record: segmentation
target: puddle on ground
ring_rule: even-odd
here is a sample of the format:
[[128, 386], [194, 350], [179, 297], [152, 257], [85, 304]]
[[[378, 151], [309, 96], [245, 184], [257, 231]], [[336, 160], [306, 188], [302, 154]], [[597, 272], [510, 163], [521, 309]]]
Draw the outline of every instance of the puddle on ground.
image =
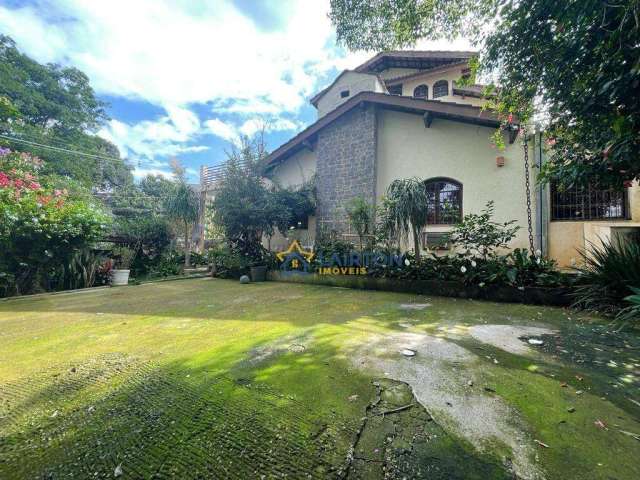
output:
[[400, 308], [404, 310], [423, 310], [428, 307], [429, 307], [433, 306], [429, 303], [408, 303], [404, 304], [400, 304]]
[[479, 341], [516, 355], [530, 355], [534, 353], [534, 350], [530, 348], [526, 338], [531, 337], [539, 337], [543, 335], [552, 335], [554, 331], [546, 328], [512, 325], [474, 325], [468, 329], [469, 334], [475, 339]]

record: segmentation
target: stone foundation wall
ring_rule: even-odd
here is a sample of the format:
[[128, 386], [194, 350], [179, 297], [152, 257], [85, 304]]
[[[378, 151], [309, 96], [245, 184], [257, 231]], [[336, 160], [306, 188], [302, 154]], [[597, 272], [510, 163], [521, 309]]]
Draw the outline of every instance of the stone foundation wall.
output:
[[371, 105], [356, 107], [324, 129], [319, 133], [316, 147], [317, 161], [317, 188], [318, 204], [317, 213], [318, 221], [317, 226], [318, 230], [335, 230], [342, 232], [348, 231], [348, 222], [343, 210], [350, 199], [361, 197], [372, 204], [376, 200], [376, 160], [377, 138], [376, 109]]

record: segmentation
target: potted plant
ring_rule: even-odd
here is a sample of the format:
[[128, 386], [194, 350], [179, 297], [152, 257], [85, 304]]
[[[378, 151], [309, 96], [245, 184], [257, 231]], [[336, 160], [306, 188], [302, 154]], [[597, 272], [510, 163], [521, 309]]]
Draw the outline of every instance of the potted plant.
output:
[[135, 257], [135, 251], [126, 247], [117, 247], [112, 250], [112, 255], [114, 262], [114, 267], [111, 271], [111, 285], [116, 286], [127, 285], [128, 283], [130, 272], [130, 267]]
[[253, 282], [259, 282], [266, 281], [267, 265], [262, 262], [258, 262], [250, 266], [250, 277]]
[[255, 255], [254, 260], [249, 263], [249, 271], [250, 277], [252, 282], [261, 282], [266, 281], [266, 273], [267, 275], [269, 256], [264, 251], [260, 251], [259, 254]]

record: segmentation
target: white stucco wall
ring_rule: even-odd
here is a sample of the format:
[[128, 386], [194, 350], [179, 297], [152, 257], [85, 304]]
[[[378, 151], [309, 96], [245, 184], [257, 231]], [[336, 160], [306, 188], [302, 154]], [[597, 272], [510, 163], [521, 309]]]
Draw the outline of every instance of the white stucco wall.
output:
[[453, 95], [453, 82], [459, 80], [462, 74], [462, 68], [458, 66], [448, 70], [433, 74], [429, 74], [408, 80], [403, 83], [403, 96], [413, 96], [414, 89], [419, 85], [426, 84], [428, 87], [428, 99], [433, 99], [433, 84], [440, 80], [446, 80], [449, 85], [449, 95], [440, 97], [435, 100], [452, 102], [477, 106], [481, 106], [486, 102], [482, 99], [471, 97], [462, 97], [458, 95]]
[[[357, 94], [364, 91], [381, 93], [386, 91], [386, 89], [377, 76], [372, 74], [360, 73], [347, 71], [336, 82], [320, 99], [317, 104], [317, 113], [319, 118], [325, 115]], [[349, 97], [341, 98], [341, 91], [349, 90]]]
[[273, 171], [271, 177], [272, 182], [276, 183], [284, 187], [297, 187], [311, 180], [316, 171], [316, 156], [314, 152], [307, 149], [303, 149], [290, 157], [276, 167]]
[[[489, 138], [493, 131], [491, 128], [444, 120], [436, 118], [429, 129], [425, 127], [421, 116], [406, 113], [380, 110], [378, 122], [377, 199], [381, 198], [393, 180], [415, 176], [420, 178], [449, 177], [463, 184], [463, 214], [479, 212], [489, 200], [495, 201], [495, 221], [516, 220], [521, 229], [510, 247], [528, 247], [527, 233], [526, 198], [524, 184], [523, 151], [519, 139], [502, 152], [492, 146]], [[452, 228], [448, 226], [429, 226], [426, 231], [447, 231]], [[496, 166], [496, 156], [505, 156], [505, 165], [501, 168]], [[535, 220], [535, 204], [533, 217]]]
[[[312, 180], [316, 171], [316, 156], [314, 152], [307, 149], [303, 149], [287, 159], [275, 168], [271, 176], [271, 182], [284, 187], [298, 187]], [[286, 238], [278, 232], [269, 240], [263, 238], [263, 245], [273, 251], [281, 251], [286, 249], [293, 238], [298, 239], [302, 245], [306, 247], [312, 245], [315, 239], [316, 225], [316, 220], [315, 216], [310, 216], [308, 220], [308, 229], [301, 229], [290, 232]]]

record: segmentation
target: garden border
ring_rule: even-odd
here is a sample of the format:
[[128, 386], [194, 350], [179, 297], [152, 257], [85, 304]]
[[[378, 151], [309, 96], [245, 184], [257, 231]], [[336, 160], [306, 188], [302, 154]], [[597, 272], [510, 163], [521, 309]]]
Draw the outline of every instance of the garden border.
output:
[[565, 307], [571, 305], [573, 301], [567, 288], [529, 287], [516, 288], [511, 286], [489, 285], [482, 287], [451, 281], [406, 279], [381, 278], [353, 275], [326, 275], [285, 273], [273, 270], [268, 272], [268, 279], [272, 281], [324, 285], [328, 286], [368, 290], [374, 290], [421, 294], [492, 301], [497, 302], [557, 306]]

